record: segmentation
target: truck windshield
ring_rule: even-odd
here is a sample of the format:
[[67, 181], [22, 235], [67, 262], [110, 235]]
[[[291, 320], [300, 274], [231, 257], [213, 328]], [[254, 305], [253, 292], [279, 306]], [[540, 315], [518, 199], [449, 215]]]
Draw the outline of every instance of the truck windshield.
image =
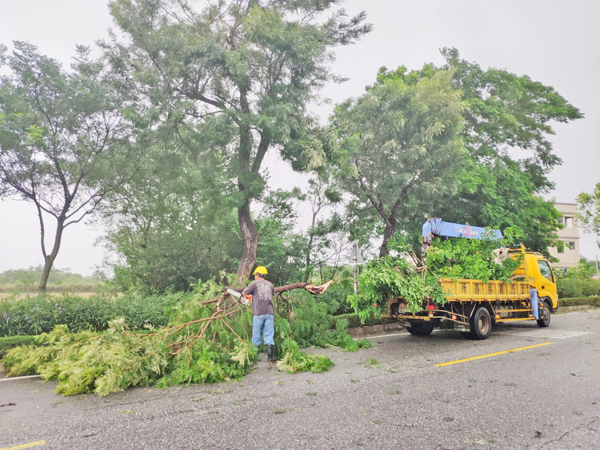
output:
[[554, 280], [552, 272], [550, 267], [547, 261], [543, 260], [538, 260], [538, 264], [541, 274], [547, 279], [553, 282], [554, 282]]

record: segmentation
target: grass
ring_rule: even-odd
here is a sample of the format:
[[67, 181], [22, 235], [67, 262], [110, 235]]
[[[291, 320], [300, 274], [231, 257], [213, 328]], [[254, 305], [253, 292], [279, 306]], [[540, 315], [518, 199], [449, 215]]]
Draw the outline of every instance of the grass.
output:
[[[67, 284], [47, 285], [46, 292], [49, 293], [70, 293], [95, 292], [103, 283], [91, 283], [89, 284]], [[26, 295], [27, 293], [36, 295], [38, 292], [38, 287], [37, 283], [31, 284], [13, 283], [15, 284], [2, 283], [4, 284], [0, 284], [0, 293], [9, 294], [17, 293]]]

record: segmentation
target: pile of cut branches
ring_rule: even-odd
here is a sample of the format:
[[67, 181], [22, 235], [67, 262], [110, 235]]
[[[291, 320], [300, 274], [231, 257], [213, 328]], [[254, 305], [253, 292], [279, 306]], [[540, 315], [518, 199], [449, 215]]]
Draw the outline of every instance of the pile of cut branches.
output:
[[[240, 378], [250, 371], [257, 359], [257, 348], [250, 343], [252, 314], [248, 308], [240, 304], [219, 285], [209, 282], [197, 287], [188, 302], [183, 302], [174, 307], [168, 327], [143, 333], [131, 331], [123, 319], [112, 320], [107, 332], [90, 332], [70, 333], [66, 325], [57, 326], [52, 332], [37, 336], [35, 345], [14, 348], [6, 353], [3, 361], [11, 376], [39, 373], [44, 379], [60, 381], [56, 392], [66, 395], [94, 392], [102, 396], [134, 386], [156, 384], [160, 387], [184, 383], [209, 383]], [[276, 343], [280, 360], [277, 368], [290, 372], [307, 371], [319, 372], [330, 368], [334, 364], [324, 355], [312, 355], [301, 351], [293, 336], [294, 325], [307, 320], [293, 313], [286, 318], [278, 315], [276, 323]], [[277, 288], [276, 293], [281, 294], [295, 288], [303, 288], [312, 293], [323, 293], [329, 285], [318, 286], [302, 284]], [[302, 325], [302, 329], [311, 328], [317, 336], [319, 330], [327, 328], [327, 318], [324, 314], [319, 319], [323, 324]]]
[[[386, 306], [386, 300], [401, 297], [406, 301], [408, 312], [417, 313], [423, 309], [423, 301], [428, 300], [437, 305], [444, 305], [447, 299], [438, 282], [439, 278], [464, 278], [481, 280], [485, 282], [491, 279], [509, 282], [512, 274], [521, 262], [521, 258], [509, 258], [499, 262], [495, 249], [509, 246], [509, 240], [494, 240], [485, 238], [481, 240], [457, 239], [444, 240], [436, 238], [429, 249], [425, 263], [420, 261], [404, 242], [394, 242], [397, 256], [389, 256], [367, 263], [359, 277], [360, 291], [359, 295], [351, 295], [348, 299], [363, 321], [372, 316], [381, 315]], [[406, 255], [412, 255], [410, 263]]]

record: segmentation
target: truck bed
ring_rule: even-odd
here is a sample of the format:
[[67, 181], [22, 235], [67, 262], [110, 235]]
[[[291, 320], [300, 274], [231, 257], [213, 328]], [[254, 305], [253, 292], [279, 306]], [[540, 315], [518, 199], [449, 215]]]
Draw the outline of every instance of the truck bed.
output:
[[501, 281], [491, 280], [485, 283], [481, 280], [467, 279], [457, 279], [441, 278], [439, 282], [443, 290], [447, 295], [448, 302], [471, 302], [520, 301], [529, 300], [530, 296], [530, 283], [522, 281], [515, 281], [508, 283]]

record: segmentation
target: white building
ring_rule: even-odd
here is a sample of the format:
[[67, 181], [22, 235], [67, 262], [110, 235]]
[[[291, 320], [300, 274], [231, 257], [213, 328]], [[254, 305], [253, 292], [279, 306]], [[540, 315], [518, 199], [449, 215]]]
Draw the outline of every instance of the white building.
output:
[[565, 228], [558, 231], [559, 238], [564, 244], [564, 249], [561, 253], [555, 248], [549, 248], [550, 254], [559, 260], [559, 262], [550, 264], [554, 268], [572, 268], [577, 267], [580, 259], [579, 239], [579, 233], [576, 219], [577, 207], [576, 203], [555, 203], [554, 205], [558, 211], [562, 213], [562, 222]]

